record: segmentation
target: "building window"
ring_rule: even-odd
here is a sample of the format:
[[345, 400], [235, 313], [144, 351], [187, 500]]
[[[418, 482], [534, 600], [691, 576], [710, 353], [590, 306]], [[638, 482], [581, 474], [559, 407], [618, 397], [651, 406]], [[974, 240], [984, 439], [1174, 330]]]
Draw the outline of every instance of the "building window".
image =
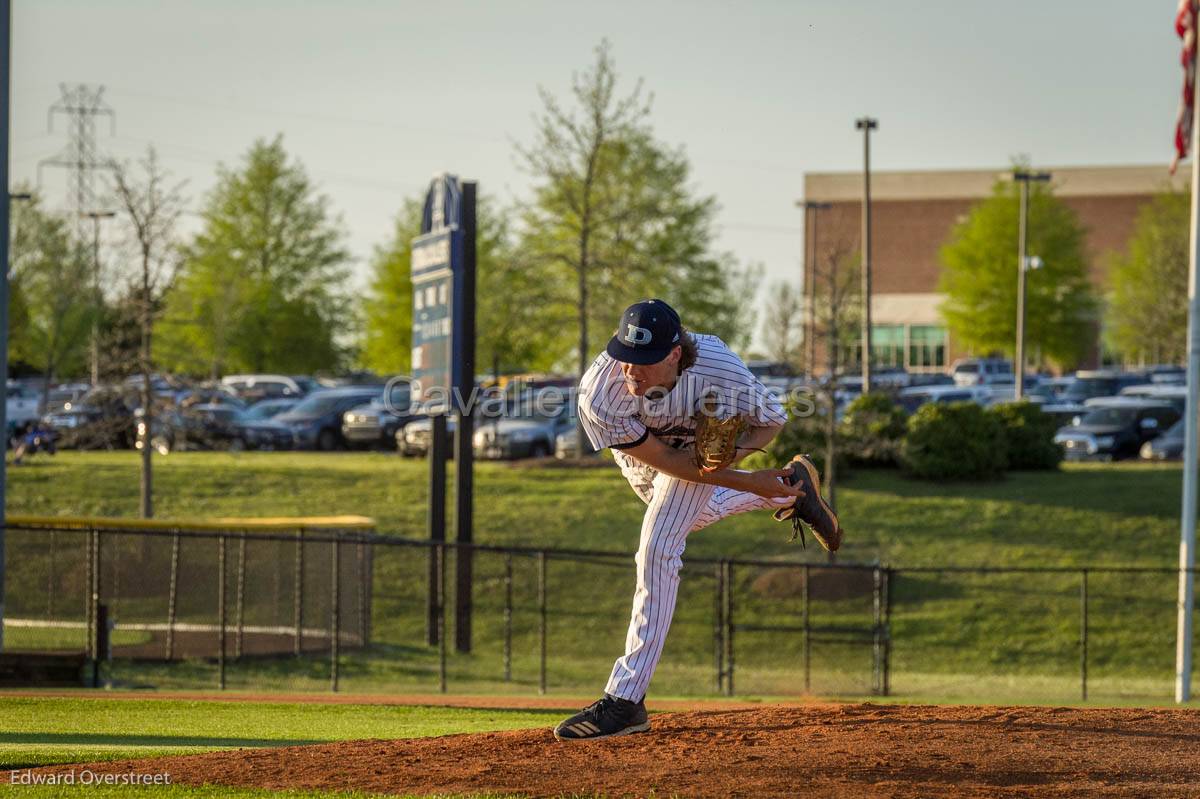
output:
[[898, 324], [884, 324], [882, 325], [873, 325], [871, 333], [873, 364], [879, 367], [905, 367], [905, 326]]
[[910, 325], [908, 332], [908, 368], [918, 370], [943, 369], [946, 365], [947, 335], [944, 327], [933, 325]]

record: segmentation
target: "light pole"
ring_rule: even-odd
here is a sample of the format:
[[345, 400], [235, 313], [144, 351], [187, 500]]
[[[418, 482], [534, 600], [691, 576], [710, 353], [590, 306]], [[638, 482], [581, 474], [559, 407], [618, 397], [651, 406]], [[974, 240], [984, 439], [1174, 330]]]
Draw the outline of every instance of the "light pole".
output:
[[816, 275], [819, 262], [818, 237], [818, 212], [831, 208], [831, 203], [815, 201], [797, 201], [797, 205], [805, 210], [805, 221], [807, 230], [810, 209], [813, 212], [811, 216], [812, 260], [808, 261], [807, 250], [805, 256], [806, 264], [805, 289], [807, 297], [807, 316], [808, 328], [807, 333], [808, 353], [807, 362], [809, 377], [815, 374], [816, 354], [816, 320], [815, 316], [816, 296]]
[[1030, 182], [1048, 182], [1052, 177], [1050, 172], [1032, 172], [1024, 170], [1014, 170], [1012, 180], [1020, 182], [1019, 217], [1017, 317], [1016, 354], [1014, 365], [1015, 379], [1015, 400], [1021, 400], [1024, 395], [1025, 333], [1025, 317], [1026, 273], [1030, 265], [1027, 259], [1027, 224]]
[[93, 221], [93, 295], [94, 307], [92, 318], [90, 348], [90, 359], [91, 384], [94, 389], [99, 383], [99, 329], [98, 324], [101, 301], [99, 276], [100, 272], [99, 249], [99, 233], [101, 220], [115, 217], [115, 212], [109, 211], [101, 212], [85, 212], [80, 215]]
[[[11, 56], [11, 0], [0, 0], [0, 185], [4, 186], [7, 194], [9, 182], [9, 131]], [[8, 359], [8, 303], [9, 213], [9, 203], [5, 202], [0, 207], [0, 257], [4, 258], [4, 269], [0, 281], [0, 375], [7, 383]], [[0, 458], [0, 651], [3, 651], [3, 625], [5, 614], [5, 585], [6, 477], [6, 458]], [[6, 404], [0, 412], [0, 430], [7, 431]]]
[[864, 186], [862, 220], [862, 240], [863, 244], [862, 269], [862, 300], [863, 306], [861, 358], [862, 366], [862, 394], [869, 393], [871, 384], [872, 340], [871, 340], [871, 224], [870, 171], [870, 132], [878, 128], [878, 120], [865, 116], [856, 120], [856, 129], [863, 131], [864, 159]]

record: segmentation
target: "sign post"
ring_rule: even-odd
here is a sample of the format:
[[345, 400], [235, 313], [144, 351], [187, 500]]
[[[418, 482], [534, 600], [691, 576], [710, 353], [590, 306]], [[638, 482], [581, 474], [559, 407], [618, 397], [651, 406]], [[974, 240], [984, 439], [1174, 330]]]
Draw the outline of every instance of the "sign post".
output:
[[[447, 416], [456, 414], [456, 526], [458, 542], [468, 544], [472, 541], [473, 460], [472, 456], [475, 331], [475, 183], [461, 184], [454, 175], [444, 174], [433, 178], [423, 206], [422, 234], [412, 241], [411, 269], [413, 292], [412, 351], [413, 398], [419, 408], [431, 418], [429, 538], [435, 542], [446, 541], [445, 508], [445, 480], [447, 455]], [[462, 652], [470, 651], [470, 632], [472, 557], [468, 547], [456, 551], [456, 648]], [[431, 557], [429, 588], [430, 621], [428, 643], [439, 643], [437, 625], [433, 623], [433, 609], [437, 606], [435, 570], [440, 567]]]
[[459, 332], [456, 356], [459, 368], [461, 398], [466, 401], [459, 402], [456, 427], [455, 512], [456, 539], [461, 546], [456, 551], [455, 647], [459, 653], [469, 653], [471, 648], [472, 593], [473, 579], [473, 552], [470, 546], [473, 540], [473, 426], [476, 328], [475, 324], [476, 276], [476, 182], [463, 182], [462, 187], [460, 226], [463, 250], [460, 290], [457, 295], [462, 301], [456, 304], [456, 328]]

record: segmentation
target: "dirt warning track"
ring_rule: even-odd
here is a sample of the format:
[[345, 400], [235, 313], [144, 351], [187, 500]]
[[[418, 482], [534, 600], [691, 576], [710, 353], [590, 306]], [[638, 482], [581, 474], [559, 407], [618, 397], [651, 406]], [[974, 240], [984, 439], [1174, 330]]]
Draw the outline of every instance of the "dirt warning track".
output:
[[[1015, 707], [886, 706], [867, 704], [763, 707], [751, 710], [716, 710], [654, 715], [651, 733], [584, 743], [560, 744], [544, 729], [388, 741], [370, 740], [287, 748], [247, 750], [91, 765], [94, 772], [170, 772], [173, 784], [217, 784], [264, 788], [355, 789], [370, 792], [417, 794], [517, 793], [538, 796], [557, 795], [743, 797], [784, 796], [841, 797], [1014, 796], [1029, 797], [1200, 796], [1200, 711], [1165, 709], [1094, 709]], [[78, 766], [47, 769], [61, 772]]]

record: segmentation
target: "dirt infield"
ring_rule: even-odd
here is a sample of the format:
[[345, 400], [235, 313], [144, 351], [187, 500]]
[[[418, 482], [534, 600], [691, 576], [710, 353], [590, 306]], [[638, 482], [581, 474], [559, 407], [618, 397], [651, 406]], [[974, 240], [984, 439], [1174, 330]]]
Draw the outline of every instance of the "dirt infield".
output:
[[[1179, 710], [843, 705], [820, 705], [660, 714], [653, 716], [651, 733], [584, 743], [560, 744], [544, 729], [391, 741], [370, 740], [299, 747], [249, 750], [92, 765], [94, 772], [169, 772], [174, 783], [317, 789], [350, 789], [386, 793], [514, 793], [541, 796], [567, 795], [741, 797], [784, 796], [845, 797], [1008, 796], [1035, 797], [1094, 796], [1200, 796], [1200, 712]], [[62, 772], [77, 766], [46, 769]]]

